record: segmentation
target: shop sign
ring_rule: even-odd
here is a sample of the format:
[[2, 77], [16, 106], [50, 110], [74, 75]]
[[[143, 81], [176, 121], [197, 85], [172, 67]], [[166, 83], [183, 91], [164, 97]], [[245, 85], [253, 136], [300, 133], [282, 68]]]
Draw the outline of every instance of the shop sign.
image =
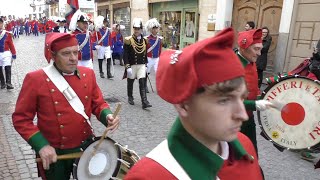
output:
[[210, 31], [214, 31], [215, 30], [216, 18], [216, 14], [210, 14], [208, 15], [208, 19], [207, 30]]

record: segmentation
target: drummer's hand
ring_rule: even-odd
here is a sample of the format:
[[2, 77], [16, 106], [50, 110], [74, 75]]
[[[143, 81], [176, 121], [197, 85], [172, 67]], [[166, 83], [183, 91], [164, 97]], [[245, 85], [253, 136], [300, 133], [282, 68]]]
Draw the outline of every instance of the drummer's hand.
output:
[[270, 108], [275, 107], [272, 103], [266, 100], [257, 100], [256, 102], [255, 100], [256, 108], [256, 109], [260, 111], [264, 111]]
[[108, 114], [106, 119], [108, 124], [107, 129], [108, 127], [111, 131], [111, 133], [115, 131], [118, 127], [120, 122], [120, 120], [119, 116], [115, 116], [117, 117], [115, 118], [114, 119], [112, 114]]
[[39, 154], [42, 161], [43, 167], [46, 170], [48, 170], [50, 166], [51, 163], [55, 163], [57, 160], [57, 155], [55, 150], [52, 146], [48, 145], [44, 146], [44, 147], [40, 149]]

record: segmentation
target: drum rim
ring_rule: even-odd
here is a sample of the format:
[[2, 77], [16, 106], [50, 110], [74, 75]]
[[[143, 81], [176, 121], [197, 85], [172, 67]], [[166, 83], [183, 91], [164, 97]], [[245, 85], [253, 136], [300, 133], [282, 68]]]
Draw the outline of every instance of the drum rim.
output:
[[[112, 175], [112, 177], [116, 177], [118, 175], [120, 167], [121, 167], [121, 163], [122, 162], [118, 161], [117, 162], [116, 168]], [[88, 145], [84, 148], [82, 152], [84, 152], [89, 146], [95, 142], [100, 140], [101, 136], [97, 137], [93, 137], [94, 140]], [[78, 179], [77, 174], [77, 170], [78, 170], [77, 168], [73, 168], [72, 173], [74, 179]], [[118, 157], [122, 158], [121, 150], [120, 147], [115, 145], [115, 149], [116, 148], [118, 153]], [[104, 140], [106, 139], [112, 141], [114, 144], [117, 143], [117, 142], [109, 137], [105, 137]], [[78, 168], [78, 164], [80, 160], [80, 158], [76, 158], [74, 162], [77, 166]]]
[[[271, 138], [270, 137], [267, 133], [263, 128], [260, 115], [260, 111], [257, 110], [257, 114], [258, 118], [259, 127], [267, 139], [269, 141], [274, 145], [282, 149], [297, 151], [306, 150], [311, 150], [316, 149], [319, 145], [320, 147], [320, 142], [317, 144], [316, 145], [305, 148], [298, 149], [294, 149], [283, 146], [277, 143]], [[261, 99], [263, 99], [269, 90], [273, 88], [273, 86], [274, 86], [280, 82], [288, 79], [299, 78], [306, 79], [316, 83], [320, 85], [320, 81], [319, 80], [315, 80], [305, 77], [307, 76], [302, 76], [295, 74], [297, 75], [293, 75], [282, 77], [281, 77], [276, 81], [269, 85], [266, 89], [262, 91], [260, 100]]]

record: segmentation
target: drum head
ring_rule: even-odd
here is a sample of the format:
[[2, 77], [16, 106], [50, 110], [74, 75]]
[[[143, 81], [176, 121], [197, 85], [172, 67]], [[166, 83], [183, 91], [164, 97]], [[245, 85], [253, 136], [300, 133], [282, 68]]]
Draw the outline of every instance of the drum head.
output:
[[120, 156], [120, 151], [118, 147], [114, 145], [114, 141], [108, 138], [103, 140], [95, 154], [93, 154], [94, 150], [94, 147], [98, 144], [100, 137], [99, 139], [88, 146], [85, 150], [83, 154], [78, 162], [76, 173], [76, 179], [81, 180], [85, 180], [89, 179], [96, 180], [109, 179], [114, 176], [114, 172], [117, 172], [119, 168], [119, 164], [118, 159]]
[[320, 110], [319, 106], [320, 102], [320, 83], [304, 77], [289, 76], [282, 79], [265, 90], [262, 95], [262, 99], [267, 100], [274, 103], [277, 107], [276, 109], [272, 108], [265, 111], [258, 112], [258, 118], [260, 126], [267, 137], [276, 145], [286, 149], [298, 150], [311, 149], [317, 145], [320, 141], [320, 120], [318, 116], [320, 115]]

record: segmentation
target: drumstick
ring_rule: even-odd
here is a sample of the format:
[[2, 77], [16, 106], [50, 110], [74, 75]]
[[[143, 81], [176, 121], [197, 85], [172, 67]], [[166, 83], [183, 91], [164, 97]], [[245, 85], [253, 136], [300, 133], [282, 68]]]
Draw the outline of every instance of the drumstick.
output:
[[[106, 129], [98, 142], [94, 147], [94, 150], [92, 154], [94, 156], [101, 143], [102, 143], [107, 134], [107, 132], [111, 129], [109, 128], [111, 127], [107, 128]], [[113, 118], [117, 118], [116, 117], [118, 114], [121, 108], [121, 103], [119, 103], [116, 108], [115, 112], [113, 114]]]
[[[75, 152], [77, 153], [72, 153], [68, 154], [60, 155], [57, 156], [57, 160], [61, 160], [72, 159], [80, 158], [83, 153], [84, 152]], [[36, 158], [36, 162], [42, 162], [42, 159], [40, 158]]]

